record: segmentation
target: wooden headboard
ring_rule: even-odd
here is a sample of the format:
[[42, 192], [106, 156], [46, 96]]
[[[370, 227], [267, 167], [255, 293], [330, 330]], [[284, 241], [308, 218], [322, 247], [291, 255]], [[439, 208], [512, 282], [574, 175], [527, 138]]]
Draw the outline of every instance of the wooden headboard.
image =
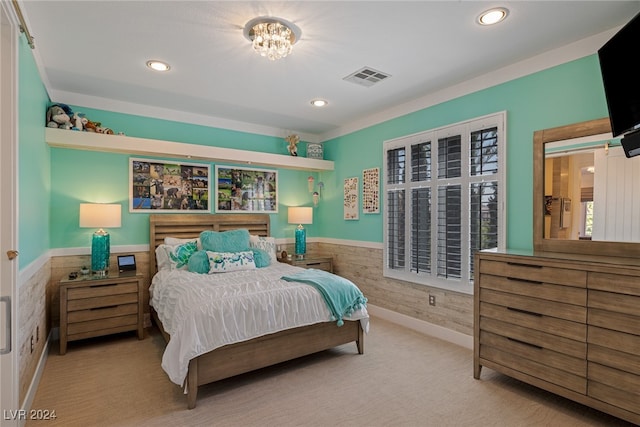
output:
[[268, 214], [153, 214], [149, 216], [150, 231], [149, 256], [150, 280], [155, 275], [157, 268], [155, 250], [157, 246], [164, 243], [165, 237], [188, 238], [197, 238], [201, 232], [206, 230], [223, 231], [235, 229], [247, 229], [251, 235], [270, 236], [270, 218]]

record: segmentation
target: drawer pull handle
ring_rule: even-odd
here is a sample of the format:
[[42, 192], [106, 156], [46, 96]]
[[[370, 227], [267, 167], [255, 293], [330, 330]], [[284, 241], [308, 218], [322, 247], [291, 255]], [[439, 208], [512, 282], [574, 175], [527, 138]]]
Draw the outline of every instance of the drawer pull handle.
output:
[[539, 265], [526, 264], [522, 263], [512, 262], [507, 262], [508, 265], [511, 265], [521, 267], [535, 268], [538, 269], [543, 268], [543, 266]]
[[313, 263], [307, 263], [308, 266], [313, 266], [323, 264], [320, 262], [317, 262]]
[[113, 283], [109, 283], [111, 284], [100, 284], [88, 286], [91, 288], [109, 287], [110, 286], [117, 286], [117, 284]]
[[515, 281], [522, 282], [535, 285], [539, 285], [543, 284], [543, 282], [525, 279], [518, 278], [512, 277], [507, 277], [507, 279], [511, 281]]
[[525, 345], [541, 350], [543, 349], [543, 347], [523, 341], [513, 338], [507, 337], [507, 339], [513, 342]]
[[116, 308], [120, 305], [112, 305], [110, 306], [98, 307], [92, 308], [89, 310], [103, 310]]
[[542, 314], [525, 310], [511, 307], [507, 307], [508, 310], [513, 311], [520, 313], [535, 316], [540, 317], [544, 316]]

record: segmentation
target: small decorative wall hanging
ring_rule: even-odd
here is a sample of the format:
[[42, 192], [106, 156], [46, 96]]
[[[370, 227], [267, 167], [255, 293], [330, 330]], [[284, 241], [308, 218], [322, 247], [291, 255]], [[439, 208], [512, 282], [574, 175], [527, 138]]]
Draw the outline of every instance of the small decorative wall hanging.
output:
[[236, 213], [265, 212], [278, 213], [277, 182], [277, 171], [271, 170], [221, 166], [215, 165], [215, 212]]
[[372, 168], [363, 170], [363, 214], [375, 214], [379, 213], [379, 168]]
[[307, 156], [308, 158], [317, 159], [323, 159], [323, 145], [320, 143], [307, 143]]
[[309, 176], [307, 180], [308, 182], [308, 188], [309, 192], [313, 192], [314, 188], [314, 178], [313, 176]]
[[209, 200], [210, 190], [210, 166], [206, 164], [197, 164], [152, 160], [130, 158], [129, 177], [129, 212], [165, 212], [196, 211], [210, 212]]
[[358, 192], [358, 179], [359, 178], [355, 177], [344, 179], [344, 220], [355, 220], [359, 219], [358, 207], [359, 203]]

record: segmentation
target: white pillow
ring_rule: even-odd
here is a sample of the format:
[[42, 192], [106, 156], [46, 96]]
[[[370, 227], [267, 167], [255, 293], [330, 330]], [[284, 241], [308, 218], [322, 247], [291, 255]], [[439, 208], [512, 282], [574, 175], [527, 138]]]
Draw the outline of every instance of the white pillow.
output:
[[209, 263], [210, 267], [209, 274], [234, 271], [256, 269], [253, 253], [252, 251], [232, 252], [218, 252], [206, 251], [209, 259]]
[[272, 263], [276, 263], [278, 261], [277, 256], [277, 246], [274, 237], [267, 237], [254, 235], [250, 235], [250, 240], [249, 244], [251, 248], [256, 248], [261, 249], [265, 251], [269, 254]]

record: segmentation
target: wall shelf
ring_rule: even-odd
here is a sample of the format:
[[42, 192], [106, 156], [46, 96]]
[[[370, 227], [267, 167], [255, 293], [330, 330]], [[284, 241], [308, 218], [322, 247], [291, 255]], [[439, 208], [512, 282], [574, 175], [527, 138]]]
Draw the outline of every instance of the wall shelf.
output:
[[73, 131], [54, 128], [46, 128], [45, 137], [48, 144], [53, 147], [94, 151], [175, 158], [196, 160], [219, 161], [251, 165], [258, 165], [288, 169], [312, 171], [325, 171], [334, 170], [334, 161], [332, 161], [244, 150], [168, 141], [125, 136], [121, 135], [111, 135], [88, 132]]

